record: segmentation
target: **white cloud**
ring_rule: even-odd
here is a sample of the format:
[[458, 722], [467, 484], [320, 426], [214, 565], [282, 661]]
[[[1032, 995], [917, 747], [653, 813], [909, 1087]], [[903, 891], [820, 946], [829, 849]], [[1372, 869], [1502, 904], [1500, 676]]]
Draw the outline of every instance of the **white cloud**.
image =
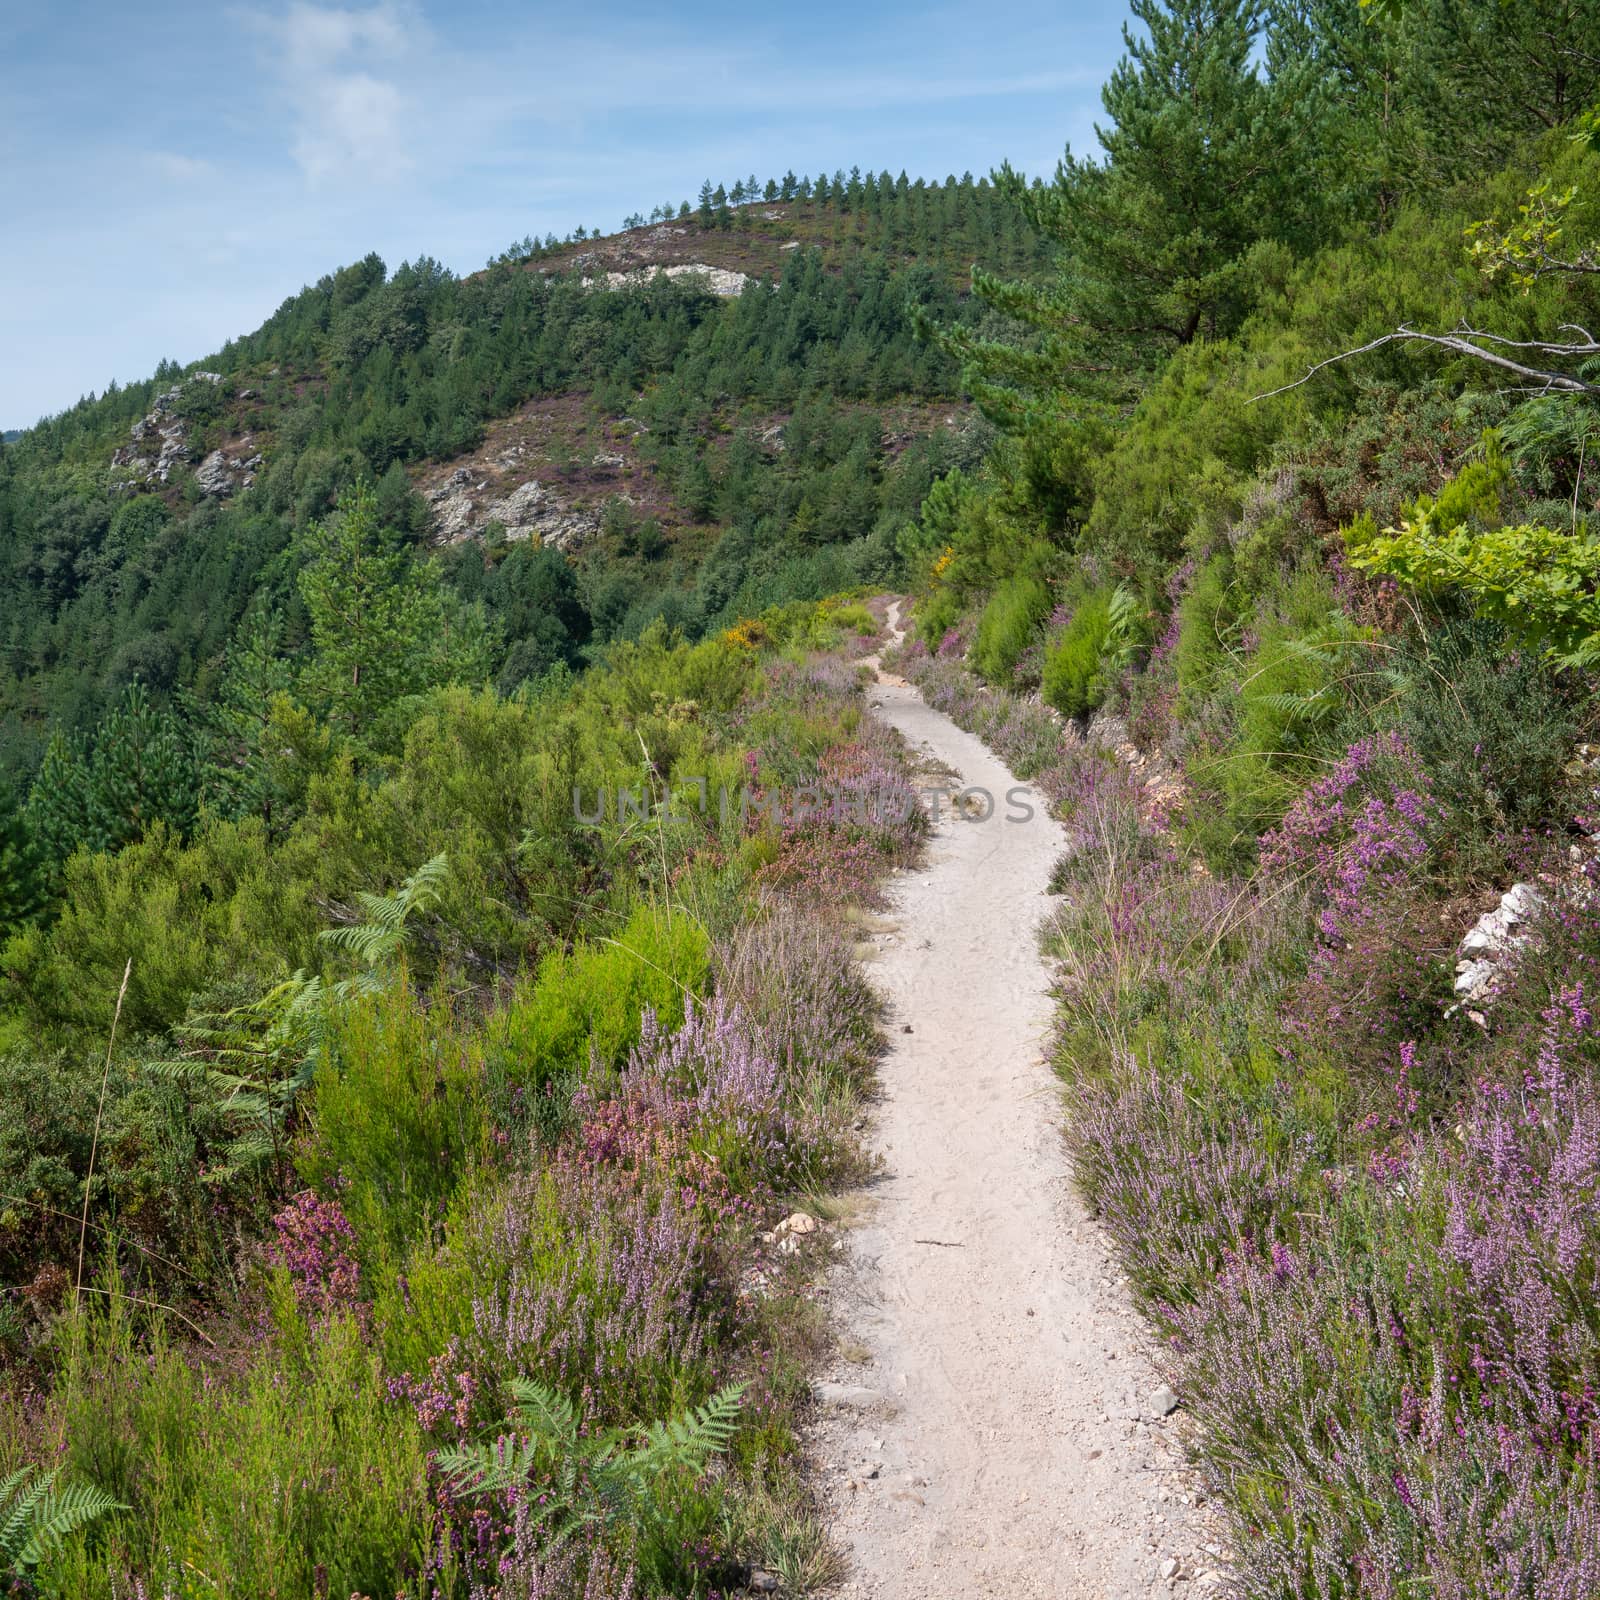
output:
[[414, 164], [405, 140], [410, 102], [398, 75], [420, 44], [426, 28], [416, 12], [387, 0], [365, 9], [342, 9], [295, 1], [279, 19], [253, 19], [274, 43], [280, 92], [290, 111], [293, 127], [290, 152], [311, 186], [326, 187], [342, 182], [387, 182], [403, 174]]
[[210, 161], [174, 151], [155, 150], [146, 152], [143, 158], [145, 164], [157, 178], [176, 186], [186, 186], [201, 183], [215, 176], [217, 168]]

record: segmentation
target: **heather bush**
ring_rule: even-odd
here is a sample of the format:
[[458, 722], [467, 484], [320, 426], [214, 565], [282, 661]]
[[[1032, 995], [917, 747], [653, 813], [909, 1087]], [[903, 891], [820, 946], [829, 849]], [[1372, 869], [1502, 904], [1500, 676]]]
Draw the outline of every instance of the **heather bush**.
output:
[[260, 1343], [247, 1363], [212, 1365], [186, 1356], [157, 1333], [141, 1340], [127, 1301], [103, 1298], [72, 1323], [53, 1406], [66, 1440], [64, 1459], [68, 1474], [110, 1492], [129, 1508], [77, 1537], [51, 1565], [54, 1593], [112, 1598], [140, 1580], [151, 1593], [195, 1594], [198, 1571], [210, 1592], [244, 1594], [389, 1593], [398, 1573], [419, 1569], [432, 1534], [424, 1440], [412, 1413], [389, 1401], [380, 1368], [353, 1318], [337, 1315], [314, 1333], [298, 1325], [292, 1297], [277, 1306], [278, 1325], [289, 1337]]
[[980, 618], [969, 658], [979, 673], [992, 684], [1009, 684], [1013, 670], [1036, 631], [1052, 610], [1050, 590], [1040, 578], [1023, 574], [1005, 580], [993, 593]]
[[711, 1240], [693, 1195], [643, 1169], [620, 1169], [604, 1159], [562, 1161], [517, 1179], [473, 1208], [458, 1245], [470, 1268], [469, 1321], [461, 1333], [463, 1351], [482, 1383], [502, 1385], [515, 1373], [533, 1373], [580, 1399], [587, 1410], [610, 1421], [659, 1414], [707, 1392], [711, 1361], [727, 1335], [727, 1299], [716, 1292]]
[[1477, 882], [1506, 872], [1518, 844], [1529, 832], [1568, 824], [1572, 782], [1565, 772], [1580, 733], [1581, 706], [1572, 686], [1562, 684], [1549, 666], [1532, 653], [1506, 649], [1502, 633], [1489, 623], [1457, 621], [1413, 642], [1402, 658], [1403, 684], [1397, 707], [1397, 728], [1432, 781], [1447, 820], [1443, 831], [1449, 868], [1457, 878]]

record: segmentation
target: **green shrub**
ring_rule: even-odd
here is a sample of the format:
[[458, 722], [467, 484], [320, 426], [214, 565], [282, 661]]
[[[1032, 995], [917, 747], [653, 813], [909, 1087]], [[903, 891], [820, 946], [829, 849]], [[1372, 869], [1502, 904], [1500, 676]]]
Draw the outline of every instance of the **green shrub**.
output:
[[292, 1337], [263, 1343], [243, 1376], [211, 1374], [157, 1335], [147, 1343], [136, 1337], [127, 1301], [117, 1298], [97, 1304], [75, 1324], [56, 1400], [65, 1426], [67, 1478], [102, 1488], [130, 1508], [71, 1540], [52, 1564], [53, 1593], [106, 1598], [127, 1592], [113, 1581], [118, 1573], [138, 1573], [154, 1593], [196, 1594], [193, 1574], [205, 1574], [205, 1593], [239, 1595], [387, 1594], [399, 1572], [419, 1570], [438, 1530], [428, 1496], [426, 1446], [412, 1408], [389, 1398], [378, 1359], [366, 1350], [356, 1321], [339, 1317], [317, 1333], [286, 1326], [295, 1310], [278, 1307], [279, 1331]]
[[948, 631], [956, 625], [962, 614], [962, 603], [955, 591], [948, 588], [939, 588], [929, 595], [918, 600], [912, 629], [930, 650], [936, 649]]
[[1190, 716], [1200, 703], [1224, 687], [1231, 646], [1237, 635], [1237, 621], [1231, 601], [1228, 558], [1218, 555], [1201, 567], [1179, 605], [1179, 631], [1173, 656], [1179, 695], [1178, 714]]
[[1547, 826], [1564, 827], [1570, 819], [1571, 782], [1564, 771], [1580, 731], [1578, 709], [1556, 673], [1532, 652], [1507, 650], [1502, 632], [1492, 624], [1465, 620], [1452, 623], [1414, 645], [1403, 658], [1397, 726], [1430, 778], [1449, 821], [1441, 831], [1460, 874], [1468, 879], [1503, 873], [1514, 835]]
[[404, 982], [339, 1006], [332, 1017], [326, 1062], [311, 1091], [310, 1129], [297, 1156], [300, 1173], [315, 1187], [340, 1189], [341, 1204], [357, 1231], [368, 1260], [403, 1254], [482, 1152], [486, 1130], [482, 1059], [476, 1041], [461, 1034], [444, 1013], [442, 1002], [426, 1007]]
[[1103, 659], [1112, 631], [1111, 605], [1112, 591], [1104, 588], [1090, 594], [1080, 602], [1063, 632], [1046, 649], [1042, 690], [1044, 700], [1067, 717], [1086, 715], [1104, 701], [1106, 685], [1102, 668]]
[[604, 1074], [621, 1066], [639, 1037], [640, 1013], [649, 1006], [668, 1028], [682, 1021], [685, 996], [703, 991], [709, 969], [708, 942], [698, 922], [682, 913], [671, 914], [648, 906], [638, 908], [615, 940], [581, 940], [569, 951], [554, 951], [542, 962], [535, 982], [520, 985], [502, 1021], [508, 1075], [528, 1088], [539, 1089], [557, 1077], [582, 1078], [592, 1063]]
[[996, 589], [981, 616], [970, 656], [973, 665], [990, 683], [1005, 683], [1052, 607], [1051, 592], [1040, 578], [1023, 574], [1007, 580]]
[[[1348, 741], [1344, 717], [1353, 685], [1368, 664], [1357, 654], [1365, 636], [1340, 613], [1330, 579], [1310, 565], [1282, 579], [1259, 601], [1253, 623], [1257, 641], [1240, 663], [1229, 709], [1230, 719], [1220, 737], [1196, 742], [1189, 759], [1190, 777], [1207, 800], [1190, 807], [1194, 835], [1215, 864], [1238, 864], [1252, 855], [1256, 837], [1277, 822], [1292, 799]], [[1194, 614], [1196, 655], [1190, 659], [1195, 671], [1206, 624], [1197, 601]]]

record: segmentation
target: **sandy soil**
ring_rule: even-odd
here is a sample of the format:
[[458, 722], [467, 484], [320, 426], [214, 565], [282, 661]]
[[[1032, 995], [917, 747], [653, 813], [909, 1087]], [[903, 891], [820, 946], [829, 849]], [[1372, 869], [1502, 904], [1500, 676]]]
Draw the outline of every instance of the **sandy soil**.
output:
[[[880, 934], [872, 972], [891, 1009], [874, 1142], [884, 1164], [836, 1289], [842, 1353], [819, 1390], [823, 1419], [812, 1442], [836, 1534], [852, 1563], [840, 1594], [888, 1600], [958, 1600], [1214, 1593], [1209, 1533], [1177, 1439], [1182, 1413], [1172, 1413], [1107, 1243], [1074, 1193], [1060, 1135], [1063, 1113], [1056, 1080], [1042, 1055], [1052, 1011], [1035, 931], [1048, 910], [1047, 878], [1066, 841], [1042, 804], [979, 741], [927, 707], [914, 689], [882, 672], [870, 703], [928, 763], [995, 797], [995, 816], [959, 820], [944, 803], [924, 866], [896, 880], [891, 930]], [[1012, 793], [1034, 808], [1030, 821], [1005, 821]]]

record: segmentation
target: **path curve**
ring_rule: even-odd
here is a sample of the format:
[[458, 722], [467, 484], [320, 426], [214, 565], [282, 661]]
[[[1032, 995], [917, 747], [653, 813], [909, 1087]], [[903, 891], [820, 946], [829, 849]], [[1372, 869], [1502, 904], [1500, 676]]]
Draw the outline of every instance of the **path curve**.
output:
[[874, 1143], [885, 1165], [840, 1284], [841, 1359], [819, 1390], [824, 1415], [814, 1445], [850, 1571], [840, 1593], [883, 1600], [1089, 1600], [1178, 1592], [1206, 1565], [1199, 1517], [1183, 1500], [1194, 1493], [1152, 1366], [1108, 1243], [1073, 1192], [1061, 1137], [1061, 1098], [1043, 1053], [1052, 1011], [1035, 932], [1048, 911], [1047, 879], [1066, 842], [1041, 800], [977, 739], [925, 704], [915, 689], [882, 671], [868, 702], [922, 758], [995, 797], [990, 820], [956, 820], [944, 804], [923, 867], [899, 877], [892, 892], [893, 930], [880, 935], [872, 974], [888, 1004], [891, 1047], [882, 1064]]

